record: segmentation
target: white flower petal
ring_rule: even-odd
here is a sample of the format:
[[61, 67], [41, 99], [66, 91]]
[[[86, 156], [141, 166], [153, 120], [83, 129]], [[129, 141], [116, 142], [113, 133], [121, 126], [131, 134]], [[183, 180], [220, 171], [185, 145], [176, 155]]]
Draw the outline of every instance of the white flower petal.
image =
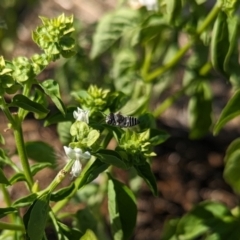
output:
[[78, 177], [81, 171], [82, 167], [82, 166], [79, 160], [76, 160], [73, 165], [71, 171], [71, 175], [74, 177]]
[[65, 153], [69, 159], [75, 159], [75, 153], [74, 149], [73, 149], [69, 147], [64, 146], [64, 149]]
[[89, 111], [87, 110], [82, 110], [82, 109], [78, 107], [76, 112], [75, 110], [73, 113], [73, 117], [78, 121], [82, 121], [88, 124], [89, 122]]
[[89, 160], [91, 158], [91, 154], [87, 151], [83, 153], [81, 157], [81, 158], [85, 160]]

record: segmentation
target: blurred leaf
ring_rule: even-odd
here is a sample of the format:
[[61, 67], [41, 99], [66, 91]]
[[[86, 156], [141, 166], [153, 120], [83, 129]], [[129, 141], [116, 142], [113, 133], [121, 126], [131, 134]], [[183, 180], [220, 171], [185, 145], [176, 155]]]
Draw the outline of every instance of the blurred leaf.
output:
[[230, 144], [227, 149], [225, 155], [224, 160], [225, 164], [227, 161], [234, 152], [240, 149], [240, 138], [238, 138], [236, 139], [230, 143]]
[[134, 229], [136, 223], [137, 211], [136, 201], [135, 197], [131, 191], [127, 186], [113, 178], [109, 175], [108, 186], [108, 208], [110, 217], [110, 221], [113, 237], [115, 239], [130, 239]]
[[32, 193], [32, 194], [26, 196], [19, 199], [12, 203], [14, 204], [12, 206], [16, 208], [18, 208], [28, 206], [32, 204], [36, 199], [37, 198], [37, 194], [36, 193]]
[[93, 231], [93, 232], [97, 233], [97, 219], [94, 215], [94, 212], [93, 212], [87, 207], [83, 209], [77, 211], [76, 215], [77, 221], [77, 227], [81, 232], [85, 234], [85, 233], [88, 229]]
[[229, 34], [227, 22], [227, 16], [223, 11], [219, 12], [219, 13], [214, 25], [211, 41], [211, 61], [214, 68], [219, 71], [226, 76], [226, 72], [224, 70], [224, 64], [227, 53], [228, 55], [229, 43]]
[[5, 144], [5, 140], [3, 136], [2, 135], [1, 133], [0, 136], [0, 144], [4, 144], [3, 145]]
[[84, 236], [81, 237], [80, 240], [98, 240], [97, 236], [94, 234], [94, 232], [89, 229], [88, 229], [84, 235]]
[[100, 135], [99, 131], [98, 131], [94, 129], [95, 130], [91, 130], [88, 135], [87, 138], [87, 146], [90, 147], [97, 141], [100, 136]]
[[145, 162], [144, 164], [140, 165], [135, 165], [134, 167], [136, 170], [139, 176], [143, 178], [144, 180], [148, 185], [152, 192], [155, 196], [158, 196], [158, 192], [156, 180], [151, 170], [149, 163]]
[[48, 144], [44, 142], [40, 141], [34, 141], [32, 142], [26, 142], [25, 145], [28, 157], [33, 160], [37, 162], [44, 163], [42, 162], [46, 163], [47, 162], [53, 164], [51, 165], [55, 165], [56, 163], [56, 155], [54, 149]]
[[40, 84], [40, 85], [44, 91], [51, 99], [62, 114], [65, 115], [66, 109], [65, 111], [65, 107], [61, 99], [61, 97], [58, 83], [54, 80], [48, 79], [50, 80], [46, 80]]
[[238, 20], [239, 20], [237, 16], [232, 16], [234, 17], [228, 17], [226, 21], [227, 21], [227, 24], [229, 33], [228, 35], [229, 47], [224, 60], [224, 66], [223, 66], [225, 71], [231, 73], [231, 64], [230, 59], [235, 50], [236, 52], [237, 50], [238, 32]]
[[0, 169], [0, 184], [3, 184], [10, 185], [10, 182], [8, 180], [5, 176], [1, 168]]
[[35, 174], [43, 169], [48, 167], [51, 168], [53, 167], [52, 163], [46, 162], [42, 162], [44, 163], [38, 163], [31, 166], [31, 172], [33, 177]]
[[225, 162], [224, 174], [224, 178], [229, 185], [233, 188], [235, 192], [240, 193], [240, 173], [239, 175], [240, 167], [240, 149], [239, 149], [237, 150], [236, 150], [226, 157], [225, 158]]
[[81, 181], [78, 187], [78, 189], [91, 182], [98, 177], [98, 175], [106, 170], [109, 166], [109, 164], [103, 162], [98, 159], [96, 159], [84, 174], [81, 179]]
[[240, 90], [239, 90], [237, 91], [236, 91], [222, 111], [220, 116], [217, 122], [214, 127], [213, 133], [216, 135], [221, 129], [224, 125], [235, 117], [239, 115], [240, 115], [240, 110], [239, 106], [240, 98]]
[[170, 24], [175, 23], [175, 20], [176, 22], [178, 16], [180, 15], [182, 8], [182, 1], [176, 0], [167, 0], [166, 2], [165, 0], [166, 6], [166, 16], [168, 20], [168, 21]]
[[169, 219], [171, 220], [167, 220], [167, 222], [165, 222], [163, 229], [161, 240], [178, 240], [178, 237], [176, 236], [177, 226], [179, 222], [179, 219]]
[[150, 129], [150, 131], [149, 142], [154, 146], [158, 145], [166, 141], [170, 136], [169, 134], [164, 131], [157, 129]]
[[55, 124], [61, 122], [65, 122], [69, 121], [73, 122], [74, 121], [73, 112], [74, 111], [76, 110], [76, 107], [70, 107], [66, 109], [66, 114], [64, 115], [60, 112], [61, 111], [54, 113], [48, 117], [47, 118], [44, 123], [44, 125], [45, 127], [51, 125], [51, 124]]
[[13, 207], [9, 207], [5, 208], [0, 208], [0, 218], [2, 218], [9, 214], [17, 212], [17, 209]]
[[214, 202], [202, 202], [194, 208], [183, 217], [180, 220], [177, 227], [177, 237], [188, 240], [192, 239], [196, 239], [209, 233], [213, 232], [217, 238], [213, 239], [237, 239], [240, 231], [238, 227], [236, 227], [238, 224], [238, 220], [234, 218], [228, 208], [224, 205], [220, 203]]
[[99, 149], [95, 155], [98, 158], [103, 162], [109, 164], [109, 165], [113, 165], [120, 168], [124, 169], [128, 168], [127, 167], [121, 158], [121, 157], [116, 151], [105, 149]]
[[[46, 108], [48, 107], [48, 102], [46, 98], [46, 96], [43, 92], [43, 91], [38, 90], [40, 89], [35, 89], [35, 94], [33, 99], [32, 100], [37, 103], [41, 105]], [[42, 119], [46, 117], [47, 115], [47, 113], [34, 113], [34, 117], [37, 119]]]
[[20, 94], [18, 94], [14, 96], [12, 100], [12, 103], [8, 104], [11, 106], [14, 106], [27, 110], [27, 111], [39, 114], [46, 114], [50, 111], [43, 106], [42, 105], [31, 100], [25, 96]]
[[141, 115], [140, 116], [138, 119], [140, 123], [139, 124], [141, 129], [154, 128], [156, 128], [156, 121], [153, 115], [149, 113], [145, 113]]
[[211, 117], [212, 113], [212, 95], [210, 86], [207, 82], [201, 81], [196, 88], [195, 94], [192, 96], [188, 106], [189, 122], [191, 127], [190, 138], [200, 138], [206, 135], [209, 131], [212, 121]]
[[98, 25], [95, 33], [93, 39], [93, 46], [90, 54], [91, 58], [95, 58], [102, 54], [103, 53], [108, 49], [118, 40], [125, 34], [128, 33], [134, 33], [134, 31], [137, 26], [139, 15], [138, 11], [132, 10], [128, 8], [122, 8], [112, 13], [109, 13], [102, 17]]
[[42, 195], [37, 198], [24, 216], [23, 218], [26, 231], [26, 233], [29, 239], [34, 240], [42, 240], [43, 237], [45, 233], [44, 232], [48, 217], [49, 207], [49, 200], [50, 196], [47, 194], [43, 194], [45, 195]]
[[68, 197], [71, 194], [75, 187], [75, 184], [73, 183], [72, 182], [69, 186], [62, 188], [51, 194], [50, 200], [56, 202], [57, 202], [63, 199]]
[[63, 145], [67, 145], [71, 142], [72, 138], [71, 134], [70, 133], [70, 128], [72, 124], [72, 122], [68, 121], [66, 122], [59, 122], [57, 125], [57, 130], [59, 137], [59, 139]]
[[22, 173], [17, 173], [13, 175], [10, 180], [9, 180], [11, 184], [13, 184], [20, 181], [26, 181], [25, 175]]

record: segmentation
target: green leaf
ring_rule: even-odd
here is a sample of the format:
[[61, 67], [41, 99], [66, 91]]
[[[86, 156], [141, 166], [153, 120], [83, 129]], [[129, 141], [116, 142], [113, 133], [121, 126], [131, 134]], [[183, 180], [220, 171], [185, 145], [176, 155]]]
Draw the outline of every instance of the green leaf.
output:
[[240, 138], [238, 138], [233, 141], [231, 143], [228, 147], [226, 153], [225, 152], [224, 162], [226, 163], [227, 161], [234, 152], [240, 149]]
[[139, 15], [138, 11], [132, 10], [128, 8], [120, 8], [120, 9], [112, 13], [107, 14], [102, 18], [97, 27], [96, 32], [93, 38], [93, 46], [90, 54], [91, 58], [95, 58], [102, 54], [103, 53], [108, 49], [118, 40], [125, 34], [128, 33], [128, 34], [133, 33], [136, 28], [137, 28], [139, 19]]
[[165, 223], [163, 229], [161, 240], [178, 240], [178, 237], [176, 236], [177, 226], [179, 222], [179, 219], [171, 219], [166, 222]]
[[53, 164], [51, 165], [55, 165], [56, 163], [56, 155], [54, 149], [48, 144], [44, 142], [40, 141], [34, 141], [32, 142], [26, 142], [25, 145], [28, 157], [33, 160], [37, 162], [44, 163], [42, 162], [46, 163], [47, 162]]
[[239, 115], [240, 115], [240, 110], [239, 106], [240, 98], [240, 90], [239, 90], [234, 93], [234, 94], [222, 111], [220, 116], [217, 122], [214, 127], [213, 133], [216, 135], [227, 122], [231, 120], [235, 117]]
[[0, 169], [0, 184], [3, 184], [10, 185], [10, 182], [8, 180], [5, 176], [1, 168]]
[[226, 157], [225, 158], [225, 162], [226, 162], [224, 170], [224, 178], [229, 185], [233, 188], [235, 192], [240, 193], [240, 177], [239, 173], [240, 169], [240, 148], [237, 150], [236, 150]]
[[214, 202], [202, 202], [185, 215], [179, 222], [177, 228], [177, 237], [186, 240], [197, 239], [201, 236], [206, 236], [207, 233], [212, 232], [216, 234], [217, 238], [213, 239], [238, 239], [236, 238], [232, 238], [233, 234], [236, 236], [237, 231], [239, 235], [239, 228], [235, 226], [239, 225], [238, 224], [238, 220], [234, 218], [228, 208], [224, 205], [220, 203]]
[[158, 145], [164, 142], [168, 139], [170, 135], [164, 131], [157, 129], [150, 129], [150, 133], [148, 141], [154, 146]]
[[47, 222], [49, 209], [49, 200], [50, 196], [47, 194], [45, 194], [37, 198], [24, 216], [24, 223], [27, 235], [29, 239], [34, 240], [42, 240], [42, 239], [44, 235], [44, 230]]
[[46, 80], [42, 83], [40, 85], [44, 91], [51, 99], [62, 114], [65, 115], [66, 109], [65, 111], [65, 107], [62, 101], [61, 102], [61, 97], [58, 83], [54, 80], [48, 79], [50, 80]]
[[98, 239], [94, 232], [89, 229], [88, 229], [84, 235], [84, 236], [81, 237], [80, 240], [98, 240]]
[[[33, 98], [32, 100], [37, 103], [45, 107], [46, 109], [48, 106], [48, 102], [46, 98], [46, 96], [43, 91], [39, 90], [40, 89], [35, 89], [35, 93]], [[47, 113], [43, 113], [39, 114], [40, 113], [34, 113], [34, 117], [37, 119], [42, 119], [46, 117], [47, 115]]]
[[0, 218], [2, 218], [9, 214], [17, 212], [17, 209], [13, 207], [9, 207], [5, 208], [0, 208]]
[[98, 175], [106, 170], [109, 166], [109, 164], [103, 162], [98, 159], [96, 159], [84, 174], [81, 178], [81, 181], [78, 187], [78, 189], [86, 185], [91, 182], [98, 177]]
[[4, 150], [0, 148], [0, 163], [3, 164], [12, 165], [12, 162], [10, 158], [9, 158]]
[[100, 136], [100, 135], [99, 131], [95, 130], [91, 130], [88, 135], [87, 138], [87, 146], [90, 147], [97, 141]]
[[37, 194], [35, 193], [33, 193], [17, 200], [14, 202], [13, 203], [13, 207], [18, 208], [28, 206], [32, 204], [36, 199], [37, 198]]
[[83, 209], [77, 211], [76, 215], [77, 221], [77, 225], [76, 227], [83, 233], [85, 233], [88, 229], [91, 230], [96, 233], [97, 231], [97, 218], [95, 216], [94, 212], [93, 212], [87, 207]]
[[190, 138], [200, 138], [206, 135], [209, 131], [212, 122], [211, 118], [212, 110], [211, 102], [212, 104], [212, 95], [210, 85], [206, 82], [203, 81], [198, 84], [195, 93], [191, 98], [188, 108], [189, 118], [189, 122], [191, 127]]
[[166, 2], [165, 0], [166, 6], [166, 16], [167, 18], [169, 23], [173, 23], [178, 19], [176, 18], [180, 15], [182, 8], [182, 4], [181, 4], [182, 2], [178, 0], [167, 0]]
[[110, 221], [113, 237], [115, 239], [130, 239], [136, 224], [137, 211], [136, 200], [134, 195], [128, 187], [122, 183], [112, 178], [109, 173], [108, 188], [108, 208], [110, 217]]
[[63, 145], [69, 145], [70, 141], [71, 143], [72, 137], [70, 133], [70, 129], [72, 124], [73, 123], [69, 121], [67, 122], [61, 122], [57, 124], [57, 130], [59, 137], [59, 139]]
[[73, 112], [74, 111], [76, 110], [76, 107], [70, 107], [66, 109], [66, 114], [64, 115], [59, 111], [54, 113], [48, 117], [47, 118], [44, 123], [45, 128], [47, 126], [61, 122], [66, 122], [68, 121], [72, 122], [74, 121]]
[[31, 166], [31, 172], [33, 177], [37, 172], [38, 172], [45, 168], [50, 167], [50, 168], [53, 167], [52, 163], [46, 162], [42, 162], [44, 163], [38, 163]]
[[145, 162], [145, 164], [139, 165], [135, 165], [134, 167], [136, 170], [139, 176], [143, 178], [144, 180], [148, 185], [151, 190], [155, 196], [158, 196], [158, 192], [156, 180], [151, 170], [149, 163]]
[[26, 181], [25, 175], [22, 173], [15, 173], [17, 174], [13, 175], [9, 181], [12, 185], [13, 184], [20, 181]]
[[1, 133], [0, 136], [0, 144], [4, 144], [3, 145], [5, 144], [5, 140], [3, 136], [2, 135]]
[[25, 96], [20, 94], [18, 94], [14, 96], [12, 100], [12, 103], [10, 103], [10, 106], [15, 106], [21, 108], [30, 112], [36, 113], [39, 114], [46, 114], [50, 111], [43, 106], [42, 105], [31, 100]]
[[238, 33], [238, 17], [236, 16], [232, 16], [234, 17], [228, 17], [227, 20], [228, 29], [229, 33], [228, 35], [229, 47], [227, 52], [226, 55], [224, 62], [224, 70], [227, 72], [231, 73], [231, 64], [230, 60], [232, 56], [233, 53], [237, 51]]
[[50, 200], [53, 201], [57, 202], [67, 197], [71, 194], [75, 187], [75, 184], [74, 183], [70, 183], [72, 184], [68, 186], [60, 189], [57, 191], [51, 194]]
[[126, 165], [121, 158], [121, 157], [116, 151], [105, 149], [99, 149], [95, 155], [98, 158], [103, 162], [107, 163], [108, 164], [113, 165], [120, 168], [126, 169], [127, 167]]
[[219, 12], [218, 16], [214, 24], [211, 40], [211, 61], [214, 68], [219, 71], [223, 74], [227, 74], [224, 70], [224, 64], [226, 56], [228, 52], [229, 46], [229, 34], [227, 22], [227, 15], [222, 11], [220, 12]]

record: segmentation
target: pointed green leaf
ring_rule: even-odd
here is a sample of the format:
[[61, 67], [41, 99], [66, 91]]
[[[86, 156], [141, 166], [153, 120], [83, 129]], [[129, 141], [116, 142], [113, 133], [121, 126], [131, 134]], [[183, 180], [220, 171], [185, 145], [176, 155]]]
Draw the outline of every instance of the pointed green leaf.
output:
[[81, 176], [81, 181], [78, 187], [78, 189], [91, 182], [98, 177], [98, 175], [106, 170], [109, 166], [109, 164], [103, 162], [98, 159], [96, 159], [84, 174], [85, 175]]
[[120, 168], [126, 169], [127, 167], [126, 165], [121, 158], [121, 157], [116, 151], [105, 149], [99, 149], [96, 154], [94, 155], [102, 161], [108, 164], [113, 165]]
[[102, 54], [114, 44], [125, 33], [133, 33], [135, 29], [138, 25], [138, 21], [139, 15], [138, 11], [133, 10], [128, 8], [120, 8], [120, 9], [112, 13], [107, 14], [102, 18], [97, 27], [96, 33], [95, 34], [93, 38], [93, 46], [90, 53], [91, 57], [91, 58], [95, 58]]
[[136, 200], [134, 195], [128, 187], [122, 183], [112, 178], [109, 173], [108, 188], [108, 208], [110, 217], [110, 221], [113, 237], [115, 239], [126, 239], [126, 240], [130, 238], [133, 232], [136, 223], [137, 211]]
[[5, 208], [0, 208], [0, 218], [2, 218], [9, 214], [17, 212], [17, 209], [13, 207], [9, 207]]
[[229, 209], [224, 205], [220, 203], [214, 202], [202, 202], [185, 215], [179, 222], [177, 228], [177, 237], [183, 239], [197, 239], [202, 237], [212, 231], [218, 236], [213, 239], [238, 239], [230, 237], [235, 235], [234, 231], [239, 233], [239, 227], [235, 227], [239, 224], [237, 219], [233, 217]]
[[72, 184], [66, 187], [62, 188], [51, 194], [50, 200], [53, 201], [57, 202], [69, 196], [75, 188], [75, 184], [73, 182]]
[[224, 178], [229, 185], [233, 188], [235, 192], [240, 193], [240, 173], [239, 175], [240, 167], [240, 148], [237, 150], [236, 150], [226, 157], [225, 158], [225, 162], [224, 174]]
[[136, 170], [139, 176], [143, 178], [144, 180], [148, 185], [151, 190], [155, 196], [158, 196], [158, 192], [156, 180], [151, 170], [149, 163], [145, 162], [145, 164], [139, 165], [135, 165], [134, 167]]
[[60, 111], [55, 113], [54, 113], [48, 117], [47, 118], [44, 123], [44, 126], [47, 126], [61, 122], [65, 122], [69, 121], [72, 122], [74, 121], [73, 112], [74, 111], [76, 110], [76, 107], [70, 107], [66, 109], [66, 113], [64, 116]]
[[200, 138], [207, 134], [211, 125], [212, 122], [211, 118], [212, 112], [212, 105], [211, 107], [212, 99], [212, 95], [210, 86], [207, 82], [201, 81], [198, 85], [194, 94], [189, 102], [188, 111], [189, 122], [191, 127], [190, 138]]
[[98, 240], [97, 236], [95, 234], [92, 230], [88, 229], [84, 235], [79, 239], [82, 240]]
[[9, 180], [11, 184], [13, 184], [20, 181], [26, 181], [25, 175], [22, 173], [17, 173], [13, 176], [12, 176], [10, 180]]
[[53, 167], [52, 163], [46, 162], [42, 162], [44, 163], [38, 163], [31, 166], [31, 171], [33, 177], [37, 172], [38, 172], [45, 168], [49, 167]]
[[56, 155], [54, 150], [53, 147], [46, 143], [41, 141], [34, 141], [30, 142], [26, 142], [25, 146], [29, 158], [37, 162], [45, 163], [47, 162], [52, 164], [53, 165], [57, 164], [56, 163]]
[[228, 52], [229, 46], [229, 34], [227, 22], [227, 15], [222, 11], [220, 12], [219, 12], [218, 16], [215, 22], [211, 39], [211, 61], [214, 68], [219, 71], [223, 74], [226, 74], [224, 70], [224, 64], [226, 56]]
[[39, 114], [46, 114], [50, 111], [43, 106], [42, 105], [31, 100], [25, 96], [20, 94], [18, 94], [14, 96], [12, 100], [12, 103], [10, 103], [10, 106], [15, 106], [21, 108], [30, 112], [36, 113]]
[[61, 97], [58, 83], [56, 81], [49, 79], [50, 80], [46, 80], [42, 83], [40, 85], [44, 91], [51, 99], [62, 114], [65, 115], [65, 107], [62, 101], [61, 102]]
[[10, 183], [6, 177], [5, 176], [1, 168], [0, 169], [0, 182], [1, 184], [5, 184], [10, 185]]
[[50, 196], [48, 194], [44, 194], [36, 199], [32, 205], [28, 210], [24, 217], [24, 222], [27, 235], [31, 240], [42, 240], [48, 217], [49, 207], [49, 200]]
[[26, 196], [19, 199], [14, 202], [13, 203], [13, 207], [20, 208], [18, 207], [23, 207], [31, 205], [36, 199], [37, 198], [37, 194], [36, 193], [32, 193], [32, 194]]
[[240, 99], [240, 90], [239, 90], [234, 93], [234, 94], [222, 111], [220, 116], [217, 122], [214, 127], [213, 133], [216, 135], [226, 123], [234, 118], [239, 115], [240, 115], [240, 109], [239, 105]]

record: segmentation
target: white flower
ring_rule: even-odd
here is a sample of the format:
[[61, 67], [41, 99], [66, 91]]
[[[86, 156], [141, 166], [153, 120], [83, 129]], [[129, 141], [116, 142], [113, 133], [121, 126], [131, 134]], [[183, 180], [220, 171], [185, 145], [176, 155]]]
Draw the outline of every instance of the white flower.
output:
[[146, 7], [148, 11], [154, 10], [157, 11], [158, 9], [158, 1], [156, 0], [138, 0], [141, 5]]
[[82, 121], [88, 124], [89, 122], [89, 111], [87, 110], [82, 110], [82, 109], [78, 107], [76, 112], [75, 110], [73, 113], [73, 117], [78, 121]]
[[91, 154], [88, 151], [84, 152], [79, 148], [75, 148], [73, 149], [69, 147], [64, 146], [64, 150], [68, 158], [72, 160], [75, 160], [73, 165], [71, 171], [72, 176], [75, 177], [79, 176], [80, 173], [82, 168], [81, 160], [89, 160], [91, 158]]

